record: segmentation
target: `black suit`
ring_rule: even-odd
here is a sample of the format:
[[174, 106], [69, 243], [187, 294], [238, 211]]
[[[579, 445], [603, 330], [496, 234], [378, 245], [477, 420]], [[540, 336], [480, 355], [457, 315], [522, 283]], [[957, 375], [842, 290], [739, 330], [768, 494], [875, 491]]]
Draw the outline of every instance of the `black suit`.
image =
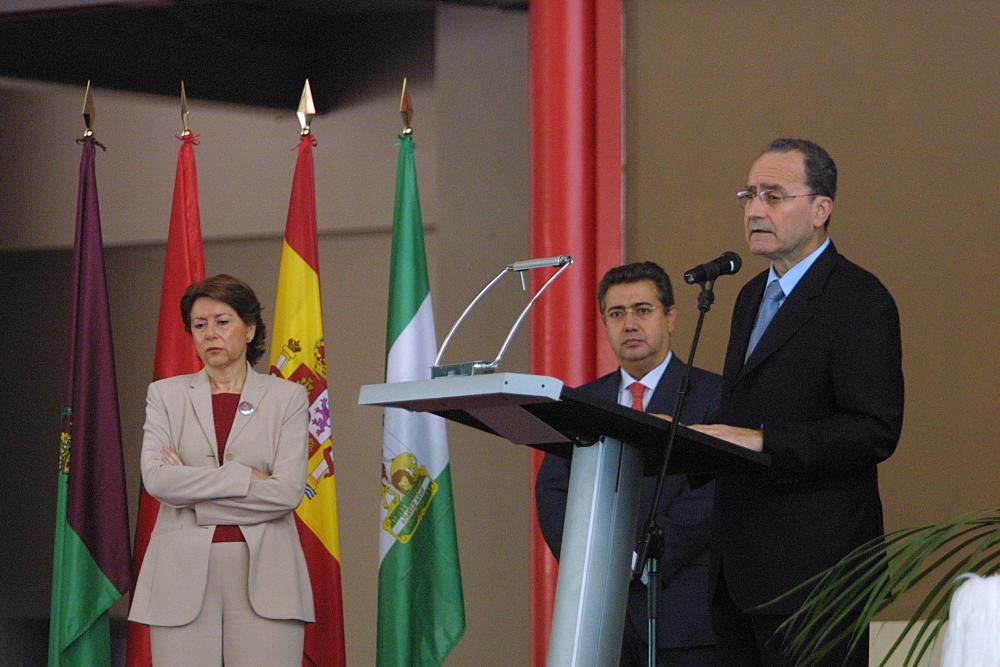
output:
[[[740, 469], [717, 475], [712, 548], [713, 585], [721, 574], [732, 602], [744, 611], [774, 598], [834, 563], [853, 548], [883, 533], [882, 511], [875, 466], [893, 453], [900, 435], [903, 411], [903, 389], [899, 319], [894, 300], [882, 284], [871, 274], [839, 255], [832, 243], [812, 265], [782, 305], [747, 362], [743, 361], [768, 272], [761, 273], [744, 286], [736, 301], [724, 370], [719, 423], [763, 430], [764, 452], [771, 456], [772, 466], [766, 473]], [[767, 610], [771, 614], [787, 615], [801, 605], [803, 594]]]
[[[658, 647], [670, 648], [715, 645], [708, 602], [708, 551], [714, 483], [692, 490], [684, 475], [669, 475], [665, 482], [658, 521], [664, 532], [665, 548], [660, 563], [662, 590], [659, 601]], [[560, 554], [571, 460], [547, 453], [536, 480], [536, 497], [539, 522], [544, 538], [558, 560]], [[721, 377], [694, 367], [682, 417], [682, 423], [701, 423], [717, 411]], [[647, 405], [647, 412], [668, 413], [673, 412], [680, 381], [686, 365], [673, 356]], [[645, 587], [633, 585], [629, 594], [627, 621], [643, 643], [648, 641]], [[617, 403], [621, 379], [620, 371], [616, 371], [580, 387], [609, 402]], [[656, 482], [656, 477], [643, 477], [640, 496], [638, 533], [650, 510]]]

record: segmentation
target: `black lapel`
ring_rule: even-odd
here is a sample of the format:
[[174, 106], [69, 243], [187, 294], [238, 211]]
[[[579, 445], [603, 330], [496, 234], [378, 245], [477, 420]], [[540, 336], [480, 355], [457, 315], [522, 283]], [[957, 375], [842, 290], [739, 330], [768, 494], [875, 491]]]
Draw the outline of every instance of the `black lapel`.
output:
[[646, 412], [671, 414], [676, 404], [676, 397], [686, 365], [678, 359], [676, 353], [674, 353], [659, 382], [647, 406]]
[[830, 274], [840, 257], [832, 242], [826, 250], [822, 253], [802, 278], [780, 308], [740, 372], [740, 377], [753, 370], [778, 349], [800, 328], [813, 316], [812, 300], [822, 293]]
[[621, 378], [620, 370], [616, 370], [597, 379], [581, 388], [603, 399], [617, 404]]
[[738, 299], [734, 310], [731, 328], [731, 336], [733, 340], [738, 341], [737, 345], [730, 344], [727, 349], [727, 357], [725, 363], [725, 374], [737, 375], [743, 366], [750, 335], [763, 297], [764, 286], [770, 271], [764, 271], [753, 278], [741, 291], [741, 296], [746, 293], [746, 297]]

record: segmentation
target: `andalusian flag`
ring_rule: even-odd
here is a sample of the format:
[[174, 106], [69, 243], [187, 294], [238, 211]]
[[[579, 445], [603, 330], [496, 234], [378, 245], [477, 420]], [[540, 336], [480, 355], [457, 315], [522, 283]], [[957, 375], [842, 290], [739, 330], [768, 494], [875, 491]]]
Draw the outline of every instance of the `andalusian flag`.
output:
[[109, 609], [129, 588], [129, 531], [123, 456], [106, 279], [95, 172], [95, 139], [90, 135], [83, 140], [72, 274], [66, 372], [60, 443], [48, 659], [49, 667], [111, 665]]
[[[202, 366], [191, 337], [185, 330], [180, 309], [180, 300], [189, 285], [205, 278], [205, 266], [201, 230], [194, 146], [198, 143], [197, 135], [187, 133], [180, 137], [181, 143], [178, 155], [162, 282], [153, 376], [154, 380], [197, 372]], [[159, 502], [141, 488], [134, 544], [132, 568], [133, 585], [138, 577], [159, 511]], [[152, 663], [151, 644], [149, 626], [130, 621], [128, 625], [126, 663], [128, 667], [149, 667]]]
[[332, 447], [332, 428], [328, 390], [319, 273], [313, 154], [314, 138], [306, 133], [300, 140], [280, 264], [270, 361], [272, 374], [300, 383], [309, 391], [309, 462], [305, 497], [296, 511], [296, 521], [309, 569], [317, 622], [306, 625], [304, 663], [326, 667], [345, 665], [345, 657], [336, 484]]
[[[378, 619], [377, 664], [381, 667], [441, 665], [465, 631], [465, 618], [448, 449], [444, 421], [436, 416], [387, 407], [384, 418]], [[396, 188], [388, 307], [386, 382], [398, 382], [430, 378], [430, 368], [436, 355], [436, 342], [411, 134], [401, 136]]]

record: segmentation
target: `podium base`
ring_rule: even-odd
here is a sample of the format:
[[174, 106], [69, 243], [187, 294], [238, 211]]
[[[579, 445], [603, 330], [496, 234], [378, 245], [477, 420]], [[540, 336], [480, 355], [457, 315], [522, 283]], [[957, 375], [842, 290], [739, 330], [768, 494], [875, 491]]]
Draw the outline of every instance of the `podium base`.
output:
[[548, 654], [548, 665], [618, 665], [626, 614], [631, 558], [637, 522], [640, 480], [643, 467], [642, 454], [636, 448], [605, 436], [591, 446], [574, 446], [553, 621]]

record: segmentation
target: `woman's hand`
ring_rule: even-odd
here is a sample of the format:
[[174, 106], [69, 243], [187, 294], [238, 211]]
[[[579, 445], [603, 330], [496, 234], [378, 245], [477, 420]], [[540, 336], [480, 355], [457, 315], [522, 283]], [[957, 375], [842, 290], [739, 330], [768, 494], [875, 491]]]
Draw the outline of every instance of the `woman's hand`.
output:
[[160, 449], [161, 460], [164, 465], [184, 465], [178, 454], [173, 448], [164, 446]]
[[266, 480], [270, 478], [270, 474], [257, 469], [253, 467], [251, 479], [254, 481], [261, 481]]

